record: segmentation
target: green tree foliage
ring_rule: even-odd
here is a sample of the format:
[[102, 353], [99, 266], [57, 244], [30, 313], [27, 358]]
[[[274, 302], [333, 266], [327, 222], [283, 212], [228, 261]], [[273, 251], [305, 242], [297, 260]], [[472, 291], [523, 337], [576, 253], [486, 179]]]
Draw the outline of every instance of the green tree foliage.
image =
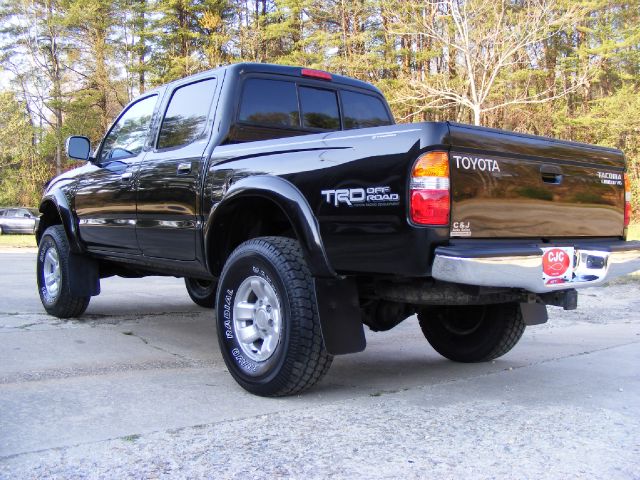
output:
[[0, 180], [0, 205], [36, 205], [41, 194], [40, 187], [51, 174], [51, 166], [38, 161], [38, 151], [33, 134], [34, 130], [25, 103], [19, 101], [12, 92], [0, 92], [0, 169], [2, 173]]
[[0, 13], [4, 26], [2, 31], [4, 42], [0, 47], [3, 53], [2, 66], [13, 73], [18, 82], [25, 101], [38, 112], [39, 122], [48, 125], [50, 131], [53, 162], [57, 173], [61, 171], [63, 164], [62, 152], [64, 112], [66, 104], [64, 88], [65, 78], [64, 63], [66, 59], [66, 48], [63, 19], [64, 9], [58, 0], [8, 0], [2, 4]]
[[[23, 192], [38, 192], [47, 174], [74, 166], [60, 154], [65, 136], [84, 133], [97, 142], [124, 104], [153, 86], [213, 67], [239, 61], [269, 62], [319, 68], [369, 81], [384, 90], [398, 121], [452, 120], [616, 147], [625, 150], [636, 200], [640, 192], [640, 7], [637, 0], [112, 0], [5, 0], [0, 7], [0, 66], [4, 80], [3, 111], [11, 113], [1, 136], [3, 203], [35, 202], [37, 195]], [[35, 173], [31, 178], [25, 172], [26, 165]], [[35, 182], [30, 191], [23, 182]]]
[[155, 11], [153, 23], [153, 46], [151, 60], [154, 83], [162, 83], [189, 75], [210, 67], [213, 62], [221, 64], [228, 58], [225, 54], [225, 44], [228, 38], [225, 34], [225, 20], [231, 16], [230, 4], [225, 0], [161, 0], [154, 3]]
[[69, 75], [73, 77], [75, 89], [71, 91], [68, 108], [68, 121], [76, 123], [84, 117], [91, 119], [94, 128], [85, 132], [95, 139], [107, 129], [113, 118], [129, 100], [125, 85], [117, 76], [117, 64], [108, 60], [117, 58], [115, 54], [120, 40], [115, 34], [117, 4], [111, 1], [99, 0], [64, 0], [63, 6], [65, 11], [64, 22], [66, 32], [70, 39], [68, 51], [73, 65], [68, 65]]

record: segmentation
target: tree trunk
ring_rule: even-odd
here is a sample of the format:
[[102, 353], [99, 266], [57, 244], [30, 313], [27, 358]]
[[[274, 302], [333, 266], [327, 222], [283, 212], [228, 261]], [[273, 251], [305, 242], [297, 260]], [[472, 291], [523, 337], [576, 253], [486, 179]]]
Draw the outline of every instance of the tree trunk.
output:
[[140, 94], [144, 93], [146, 87], [145, 80], [146, 67], [145, 63], [146, 45], [146, 38], [145, 34], [146, 24], [145, 12], [147, 7], [146, 4], [146, 0], [139, 0], [139, 9], [136, 20], [136, 27], [138, 39], [138, 42], [136, 46], [138, 77], [138, 88]]
[[474, 125], [479, 126], [481, 125], [481, 110], [480, 105], [475, 105], [472, 109], [473, 113]]
[[54, 134], [56, 141], [56, 152], [55, 156], [56, 174], [59, 175], [62, 171], [62, 129], [63, 123], [62, 100], [62, 78], [58, 48], [58, 37], [54, 25], [54, 14], [52, 2], [47, 2], [47, 29], [49, 44], [47, 50], [47, 55], [51, 64], [49, 74], [52, 84], [52, 89], [51, 93], [52, 103], [51, 110], [53, 111], [55, 119], [54, 128]]
[[93, 44], [95, 65], [95, 78], [96, 88], [98, 95], [97, 103], [100, 110], [100, 118], [102, 132], [108, 129], [110, 121], [108, 96], [109, 88], [109, 81], [105, 57], [106, 39], [106, 31], [98, 27], [94, 32], [94, 40]]

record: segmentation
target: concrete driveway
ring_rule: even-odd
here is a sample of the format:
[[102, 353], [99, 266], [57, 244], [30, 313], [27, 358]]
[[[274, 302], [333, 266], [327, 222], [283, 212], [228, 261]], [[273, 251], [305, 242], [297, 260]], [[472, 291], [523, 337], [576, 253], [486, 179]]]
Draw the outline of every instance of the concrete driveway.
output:
[[35, 252], [0, 253], [0, 478], [357, 478], [640, 478], [640, 282], [629, 278], [606, 288], [584, 290], [578, 310], [570, 313], [552, 307], [549, 324], [528, 328], [520, 344], [503, 358], [488, 364], [459, 365], [438, 357], [422, 336], [414, 317], [388, 333], [367, 333], [368, 348], [364, 353], [336, 358], [330, 372], [318, 386], [298, 397], [268, 400], [246, 394], [228, 375], [217, 346], [213, 312], [192, 304], [180, 279], [153, 277], [141, 279], [106, 278], [82, 320], [61, 321], [44, 314], [35, 287]]

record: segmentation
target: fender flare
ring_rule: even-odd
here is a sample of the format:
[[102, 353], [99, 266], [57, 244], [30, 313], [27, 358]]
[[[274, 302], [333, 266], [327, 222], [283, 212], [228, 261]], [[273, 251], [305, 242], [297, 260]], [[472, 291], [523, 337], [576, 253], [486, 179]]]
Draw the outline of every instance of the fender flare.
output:
[[[84, 248], [80, 240], [77, 224], [74, 220], [73, 213], [69, 205], [68, 200], [63, 191], [56, 189], [45, 196], [40, 203], [39, 212], [45, 213], [45, 204], [52, 203], [57, 212], [62, 224], [69, 242], [71, 252], [79, 254], [84, 252]], [[45, 230], [49, 225], [41, 220], [36, 236], [38, 243]]]
[[242, 198], [257, 197], [263, 198], [276, 204], [285, 214], [293, 228], [303, 250], [305, 258], [312, 275], [318, 278], [333, 278], [338, 276], [329, 263], [323, 244], [317, 219], [303, 194], [290, 182], [280, 177], [267, 175], [256, 175], [243, 178], [232, 184], [220, 202], [214, 205], [209, 216], [205, 230], [205, 244], [207, 259], [212, 258], [213, 252], [210, 251], [212, 244], [211, 240], [216, 234], [216, 222], [224, 215], [226, 210], [237, 200]]

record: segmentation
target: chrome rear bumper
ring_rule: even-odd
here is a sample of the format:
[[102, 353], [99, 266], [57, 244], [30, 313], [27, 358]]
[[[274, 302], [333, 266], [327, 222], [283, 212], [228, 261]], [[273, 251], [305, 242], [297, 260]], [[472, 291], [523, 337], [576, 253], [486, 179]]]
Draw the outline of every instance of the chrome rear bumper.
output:
[[[470, 244], [460, 247], [438, 247], [435, 252], [435, 257], [431, 275], [438, 280], [454, 283], [483, 286], [519, 288], [536, 293], [540, 293], [571, 288], [582, 288], [599, 285], [614, 278], [640, 270], [640, 242], [625, 242], [619, 241], [608, 243], [592, 243], [572, 246], [575, 253], [572, 280], [562, 283], [548, 285], [543, 279], [543, 251], [540, 246], [534, 245], [523, 247], [501, 249], [495, 246], [488, 248], [478, 248]], [[545, 243], [544, 247], [551, 247]]]

